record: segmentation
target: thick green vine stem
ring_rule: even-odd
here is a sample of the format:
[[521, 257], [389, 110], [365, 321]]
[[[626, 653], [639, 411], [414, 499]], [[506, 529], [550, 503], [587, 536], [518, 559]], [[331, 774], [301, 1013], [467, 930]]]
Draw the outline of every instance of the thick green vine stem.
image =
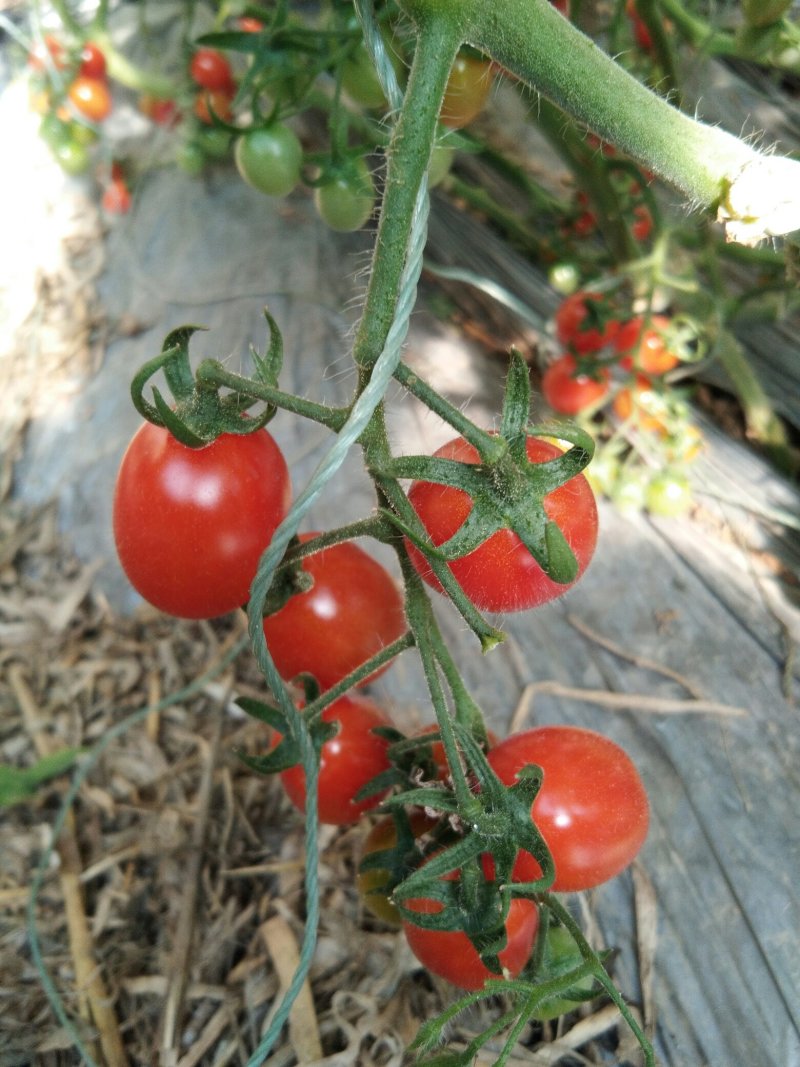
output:
[[767, 237], [786, 234], [800, 228], [800, 162], [759, 152], [730, 134], [686, 116], [636, 80], [552, 7], [546, 0], [401, 0], [399, 5], [416, 21], [423, 39], [432, 27], [447, 23], [466, 42], [484, 52], [580, 122], [685, 193], [695, 207], [716, 211], [729, 240], [752, 245]]

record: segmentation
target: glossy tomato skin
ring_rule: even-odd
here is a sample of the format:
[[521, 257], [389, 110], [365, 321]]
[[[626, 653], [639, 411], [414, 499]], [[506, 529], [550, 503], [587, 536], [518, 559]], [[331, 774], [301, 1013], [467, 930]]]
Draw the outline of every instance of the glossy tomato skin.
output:
[[96, 79], [104, 79], [106, 76], [106, 62], [104, 54], [100, 48], [92, 42], [86, 42], [83, 46], [80, 53], [80, 61], [79, 74], [86, 77]]
[[615, 338], [614, 347], [621, 357], [620, 364], [624, 369], [636, 368], [649, 375], [662, 375], [675, 368], [680, 362], [679, 357], [667, 347], [663, 333], [669, 328], [670, 320], [666, 316], [654, 315], [646, 328], [644, 317], [638, 316], [623, 324]]
[[[488, 969], [466, 934], [460, 931], [443, 931], [424, 929], [404, 919], [403, 930], [411, 950], [426, 969], [462, 989], [470, 991], [480, 989], [488, 979], [497, 979], [501, 977]], [[498, 955], [505, 974], [510, 978], [516, 977], [530, 958], [538, 928], [539, 918], [537, 906], [531, 900], [515, 898], [511, 903], [506, 921], [507, 945]], [[428, 898], [416, 898], [404, 902], [409, 909], [420, 914], [435, 914], [442, 910], [441, 902]]]
[[69, 99], [73, 105], [80, 113], [93, 122], [101, 122], [110, 114], [112, 107], [112, 97], [106, 82], [100, 79], [78, 76], [69, 87], [68, 94]]
[[268, 195], [281, 197], [289, 194], [299, 182], [303, 155], [302, 147], [297, 137], [289, 127], [274, 122], [271, 126], [252, 129], [238, 138], [234, 152], [235, 162], [241, 176], [251, 186]]
[[351, 168], [337, 175], [330, 181], [316, 188], [314, 194], [314, 204], [321, 218], [334, 230], [341, 232], [352, 232], [363, 227], [372, 215], [375, 204], [375, 187], [366, 160], [361, 158], [353, 162]]
[[459, 129], [467, 125], [482, 111], [490, 92], [493, 80], [491, 63], [487, 60], [467, 54], [460, 53], [456, 58], [447, 83], [441, 110], [441, 122], [452, 129]]
[[[557, 583], [547, 576], [516, 535], [511, 530], [500, 530], [471, 553], [448, 564], [453, 574], [471, 601], [481, 610], [502, 612], [526, 610], [543, 604], [563, 594], [570, 586]], [[578, 562], [580, 578], [590, 561], [596, 547], [598, 518], [594, 494], [582, 473], [546, 496], [544, 504], [547, 515], [560, 527]], [[471, 498], [463, 490], [421, 481], [413, 483], [409, 491], [409, 499], [434, 543], [438, 545], [449, 539], [464, 522], [472, 508]], [[436, 456], [473, 463], [478, 461], [477, 451], [460, 437], [437, 449]], [[534, 463], [555, 459], [561, 452], [554, 444], [530, 436], [527, 441], [527, 458]], [[441, 592], [441, 586], [419, 550], [407, 541], [407, 547], [414, 566], [429, 585]]]
[[[323, 721], [340, 723], [339, 733], [322, 745], [318, 785], [318, 818], [321, 823], [343, 825], [356, 822], [363, 813], [377, 806], [383, 798], [384, 793], [356, 802], [353, 798], [370, 780], [390, 767], [387, 751], [389, 742], [372, 732], [376, 727], [392, 725], [389, 719], [379, 706], [362, 696], [343, 696], [322, 712]], [[282, 784], [293, 805], [301, 812], [305, 811], [306, 791], [305, 772], [300, 764], [280, 773]]]
[[542, 393], [545, 400], [552, 409], [561, 414], [573, 416], [601, 402], [609, 391], [609, 371], [605, 368], [599, 368], [597, 377], [578, 372], [575, 357], [570, 354], [565, 354], [553, 362], [545, 371], [542, 380]]
[[[295, 594], [280, 610], [264, 619], [264, 632], [270, 652], [281, 675], [288, 680], [302, 672], [312, 673], [323, 690], [328, 689], [407, 630], [402, 593], [391, 575], [374, 559], [352, 542], [344, 542], [324, 549], [303, 560], [303, 570], [312, 576], [314, 584], [310, 590]], [[314, 534], [303, 534], [300, 541], [307, 541]]]
[[266, 429], [245, 435], [224, 434], [204, 448], [191, 449], [178, 442], [166, 429], [146, 423], [135, 434], [124, 455], [117, 478], [113, 508], [113, 525], [118, 557], [131, 583], [147, 601], [166, 613], [185, 618], [210, 618], [228, 613], [247, 601], [258, 561], [289, 506], [291, 491], [288, 469], [280, 449]]
[[230, 91], [234, 86], [233, 74], [229, 63], [225, 56], [217, 50], [208, 48], [200, 48], [193, 55], [190, 64], [190, 75], [197, 85], [212, 91]]
[[[532, 806], [532, 817], [552, 853], [556, 875], [551, 889], [556, 892], [579, 891], [599, 885], [618, 875], [632, 862], [644, 842], [649, 825], [649, 805], [644, 785], [631, 759], [616, 743], [594, 731], [572, 726], [542, 726], [510, 736], [488, 753], [488, 762], [504, 785], [514, 784], [518, 772], [527, 764], [539, 765], [544, 773], [543, 785]], [[541, 874], [539, 865], [529, 853], [519, 852], [513, 874], [518, 881], [536, 880]]]
[[615, 319], [607, 316], [602, 323], [593, 322], [594, 315], [592, 309], [602, 310], [604, 298], [601, 293], [589, 291], [578, 291], [567, 297], [558, 308], [555, 315], [556, 336], [561, 343], [575, 354], [584, 355], [599, 351], [612, 342], [619, 329], [619, 322]]

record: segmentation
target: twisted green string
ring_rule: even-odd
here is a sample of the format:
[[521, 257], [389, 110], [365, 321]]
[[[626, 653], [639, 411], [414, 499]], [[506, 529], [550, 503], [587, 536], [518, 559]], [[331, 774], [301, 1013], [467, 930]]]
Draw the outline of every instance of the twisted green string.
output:
[[319, 915], [317, 795], [318, 759], [305, 720], [299, 715], [267, 649], [263, 627], [263, 606], [276, 570], [304, 515], [344, 461], [351, 447], [360, 437], [382, 400], [399, 361], [416, 295], [427, 231], [428, 209], [427, 180], [423, 180], [418, 194], [412, 221], [406, 265], [403, 272], [396, 314], [381, 354], [375, 364], [369, 381], [353, 405], [350, 416], [327, 454], [277, 530], [261, 561], [251, 588], [248, 609], [248, 625], [253, 655], [294, 729], [294, 739], [299, 745], [306, 778], [306, 801], [305, 822], [307, 865], [306, 869], [307, 919], [296, 972], [262, 1040], [248, 1062], [247, 1067], [260, 1067], [278, 1036], [308, 973], [316, 944]]

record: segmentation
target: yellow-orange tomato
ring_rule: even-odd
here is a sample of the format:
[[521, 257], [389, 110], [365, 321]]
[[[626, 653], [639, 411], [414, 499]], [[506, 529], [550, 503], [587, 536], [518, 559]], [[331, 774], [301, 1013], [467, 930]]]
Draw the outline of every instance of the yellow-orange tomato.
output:
[[205, 90], [198, 94], [195, 100], [194, 110], [196, 115], [204, 124], [209, 125], [213, 124], [212, 111], [220, 119], [225, 122], [229, 122], [232, 117], [232, 96], [229, 92]]
[[632, 388], [624, 388], [615, 396], [612, 407], [616, 415], [624, 422], [633, 417], [640, 429], [662, 434], [667, 433], [663, 419], [665, 412], [664, 400], [654, 388], [652, 382], [644, 375], [638, 374]]
[[69, 100], [78, 111], [92, 122], [102, 122], [110, 113], [112, 106], [112, 99], [110, 91], [105, 81], [99, 79], [79, 76], [73, 82], [69, 88], [68, 93]]
[[638, 316], [621, 325], [614, 340], [614, 346], [621, 356], [620, 365], [625, 369], [636, 368], [650, 375], [662, 375], [673, 369], [679, 364], [680, 358], [667, 345], [665, 335], [670, 325], [670, 319], [663, 315], [654, 315], [646, 328], [644, 316]]
[[487, 60], [460, 53], [456, 58], [447, 83], [440, 116], [443, 124], [455, 130], [465, 126], [475, 118], [483, 108], [489, 94], [493, 79], [491, 63]]

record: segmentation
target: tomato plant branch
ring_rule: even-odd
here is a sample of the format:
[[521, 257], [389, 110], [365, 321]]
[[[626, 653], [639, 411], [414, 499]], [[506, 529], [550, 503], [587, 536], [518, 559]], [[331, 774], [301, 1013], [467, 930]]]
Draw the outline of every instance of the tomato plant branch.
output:
[[319, 717], [324, 709], [350, 690], [358, 686], [383, 666], [393, 661], [400, 653], [413, 646], [416, 641], [414, 633], [410, 630], [399, 638], [387, 645], [342, 679], [306, 705], [305, 712], [308, 719], [312, 720]]
[[317, 422], [338, 433], [346, 423], [350, 408], [334, 408], [279, 390], [268, 384], [226, 370], [222, 364], [215, 360], [205, 359], [199, 365], [196, 372], [197, 384], [228, 388], [240, 395], [265, 402], [297, 415]]
[[752, 244], [765, 237], [788, 233], [800, 227], [800, 161], [762, 154], [729, 133], [686, 116], [636, 80], [552, 7], [548, 0], [498, 0], [490, 5], [483, 0], [401, 0], [401, 5], [426, 32], [435, 18], [446, 17], [458, 26], [464, 40], [482, 50], [561, 109], [686, 194], [695, 207], [717, 211], [730, 239]]

